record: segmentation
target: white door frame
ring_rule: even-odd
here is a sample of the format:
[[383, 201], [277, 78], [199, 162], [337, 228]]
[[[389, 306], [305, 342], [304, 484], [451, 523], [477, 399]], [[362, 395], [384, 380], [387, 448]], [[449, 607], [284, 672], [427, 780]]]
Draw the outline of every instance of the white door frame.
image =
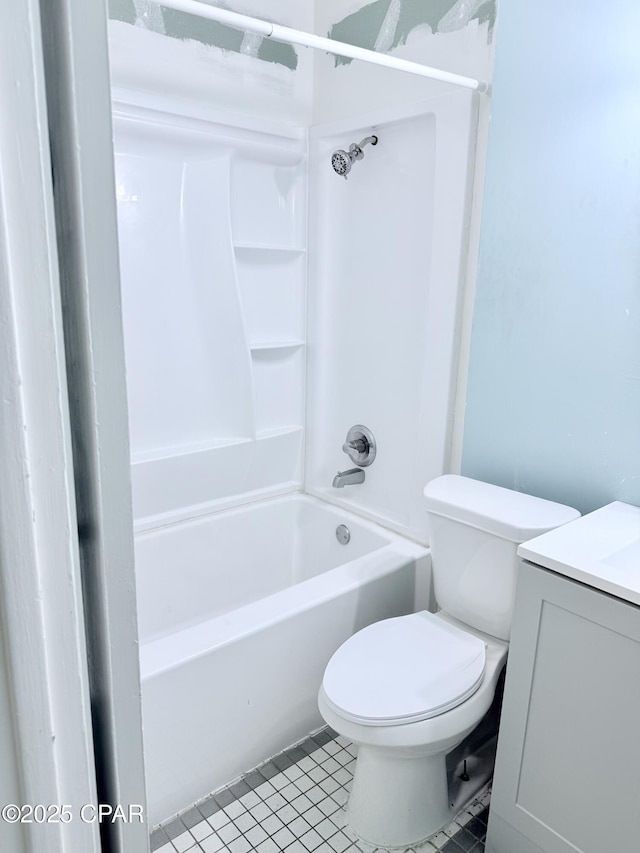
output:
[[[86, 611], [92, 709], [94, 721], [98, 794], [103, 801], [124, 805], [146, 805], [144, 776], [131, 496], [130, 459], [118, 249], [106, 5], [105, 0], [40, 0], [50, 139], [55, 182], [54, 191], [76, 489], [82, 577]], [[110, 853], [144, 853], [149, 845], [147, 825], [121, 823], [109, 826], [102, 843]]]
[[[0, 485], [0, 600], [7, 687], [13, 717], [1, 721], [8, 739], [14, 742], [16, 785], [20, 798], [16, 805], [70, 805], [74, 811], [96, 800], [95, 776], [69, 424], [45, 98], [37, 1], [27, 0], [18, 4], [0, 0]], [[82, 822], [76, 812], [70, 822], [45, 825], [0, 823], [1, 849], [46, 853], [81, 850], [94, 853], [100, 850], [98, 826]]]
[[[82, 0], [0, 0], [0, 628], [0, 646], [13, 715], [0, 719], [2, 742], [15, 744], [15, 762], [1, 768], [16, 775], [4, 789], [20, 791], [20, 804], [69, 805], [73, 818], [70, 822], [14, 825], [0, 819], [0, 848], [11, 853], [146, 853], [149, 827], [138, 822], [113, 824], [100, 832], [97, 824], [81, 820], [79, 808], [98, 801], [145, 806], [126, 409], [111, 136], [105, 5]], [[54, 160], [55, 190], [50, 176]]]

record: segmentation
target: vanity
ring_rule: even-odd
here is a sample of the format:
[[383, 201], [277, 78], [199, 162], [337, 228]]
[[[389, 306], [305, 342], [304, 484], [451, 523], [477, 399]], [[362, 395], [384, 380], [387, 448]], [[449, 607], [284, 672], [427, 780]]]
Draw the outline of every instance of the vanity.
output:
[[637, 849], [640, 844], [640, 508], [616, 502], [522, 545], [517, 552], [521, 559], [494, 778], [486, 853], [601, 853]]

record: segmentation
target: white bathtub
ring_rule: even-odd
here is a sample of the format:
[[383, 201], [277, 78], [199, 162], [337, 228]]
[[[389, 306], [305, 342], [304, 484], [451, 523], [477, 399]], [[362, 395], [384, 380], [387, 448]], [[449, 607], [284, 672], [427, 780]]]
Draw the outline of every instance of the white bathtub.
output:
[[[289, 495], [141, 534], [136, 542], [145, 755], [150, 826], [171, 816], [323, 724], [315, 702], [325, 665], [336, 648], [355, 631], [371, 622], [428, 606], [430, 598], [430, 565], [428, 550], [349, 513], [303, 495]], [[339, 545], [334, 530], [343, 522], [352, 532], [349, 544]]]

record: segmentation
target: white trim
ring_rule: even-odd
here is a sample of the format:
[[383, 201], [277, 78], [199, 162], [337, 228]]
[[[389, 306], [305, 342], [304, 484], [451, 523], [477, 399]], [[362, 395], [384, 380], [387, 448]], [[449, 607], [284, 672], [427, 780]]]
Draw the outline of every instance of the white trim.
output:
[[0, 481], [3, 485], [0, 506], [0, 601], [14, 719], [0, 721], [0, 725], [12, 725], [21, 780], [21, 802], [16, 804], [69, 804], [74, 819], [67, 823], [16, 826], [0, 824], [0, 840], [9, 832], [7, 847], [14, 850], [20, 829], [28, 853], [98, 853], [100, 849], [98, 826], [79, 820], [79, 807], [96, 801], [95, 778], [77, 534], [63, 342], [38, 4], [37, 0], [26, 0], [18, 5], [0, 3], [0, 102], [3, 112], [0, 122], [0, 272], [4, 285], [0, 289], [0, 385], [3, 389], [0, 410]]
[[199, 0], [153, 0], [162, 6], [218, 22], [244, 31], [253, 32], [283, 43], [299, 45], [321, 50], [332, 54], [360, 60], [484, 93], [489, 90], [486, 82], [434, 68], [342, 42], [308, 33], [204, 3]]
[[[119, 280], [119, 265], [105, 4], [73, 0], [41, 0], [44, 61], [47, 79], [48, 120], [55, 179], [55, 207], [58, 230], [60, 276], [64, 303], [64, 325], [80, 542], [89, 653], [91, 697], [95, 738], [98, 793], [104, 803], [146, 806], [143, 756], [125, 374]], [[102, 825], [103, 845], [114, 853], [145, 853], [149, 848], [149, 827], [143, 823], [119, 821]]]
[[471, 199], [468, 242], [466, 256], [466, 272], [460, 312], [460, 337], [454, 410], [452, 426], [451, 451], [449, 473], [461, 473], [462, 467], [466, 404], [471, 356], [471, 342], [473, 317], [478, 269], [488, 139], [490, 115], [490, 103], [485, 99], [480, 99], [478, 106], [478, 123], [476, 135], [476, 144], [473, 187]]

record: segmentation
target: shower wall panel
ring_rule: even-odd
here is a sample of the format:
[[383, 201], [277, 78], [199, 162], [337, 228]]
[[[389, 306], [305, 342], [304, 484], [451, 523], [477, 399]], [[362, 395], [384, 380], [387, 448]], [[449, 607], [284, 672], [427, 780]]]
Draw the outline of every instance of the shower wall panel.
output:
[[116, 106], [115, 143], [124, 324], [132, 458], [134, 513], [139, 528], [153, 526], [257, 497], [293, 489], [301, 484], [305, 338], [306, 136], [303, 131], [220, 114], [218, 121], [203, 121], [175, 112], [147, 109], [139, 104]]
[[[456, 365], [459, 314], [474, 145], [476, 99], [466, 92], [455, 92], [406, 108], [384, 111], [313, 129], [310, 144], [310, 217], [309, 340], [306, 486], [310, 492], [364, 513], [409, 536], [427, 541], [421, 491], [428, 480], [448, 470]], [[378, 443], [378, 453], [362, 484], [336, 489], [331, 486], [336, 470], [353, 467], [341, 449], [348, 429], [357, 423], [370, 427]], [[364, 159], [355, 163], [346, 180], [333, 173], [330, 163], [331, 153], [374, 133], [379, 144], [366, 147]]]

